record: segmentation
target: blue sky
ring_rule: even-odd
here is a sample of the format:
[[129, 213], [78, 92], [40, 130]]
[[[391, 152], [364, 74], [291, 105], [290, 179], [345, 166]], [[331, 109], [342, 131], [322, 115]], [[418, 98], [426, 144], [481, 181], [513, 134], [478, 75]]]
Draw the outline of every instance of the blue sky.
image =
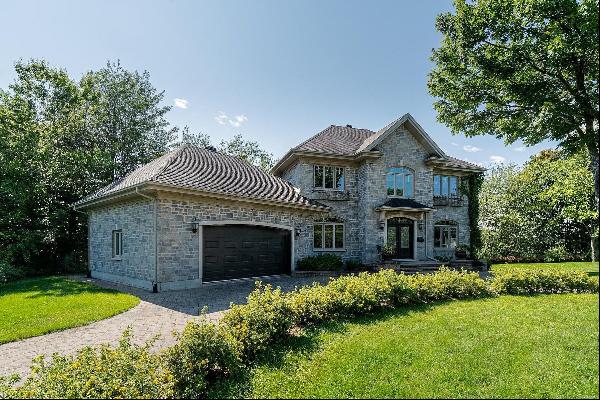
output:
[[485, 165], [501, 161], [521, 163], [541, 149], [551, 147], [548, 142], [528, 149], [519, 143], [508, 146], [493, 137], [468, 138], [451, 135], [450, 130], [438, 122], [426, 85], [432, 47], [437, 47], [441, 38], [434, 28], [435, 15], [451, 9], [451, 2], [439, 0], [413, 1], [294, 1], [290, 0], [186, 1], [21, 1], [4, 2], [2, 7], [0, 87], [5, 88], [15, 79], [14, 62], [20, 59], [41, 58], [67, 70], [77, 80], [85, 71], [101, 68], [108, 60], [120, 59], [125, 68], [149, 71], [153, 84], [165, 92], [165, 102], [174, 106], [168, 117], [172, 124], [207, 133], [217, 142], [240, 133], [280, 157], [290, 148], [332, 124], [346, 125], [376, 130], [409, 111], [448, 154]]

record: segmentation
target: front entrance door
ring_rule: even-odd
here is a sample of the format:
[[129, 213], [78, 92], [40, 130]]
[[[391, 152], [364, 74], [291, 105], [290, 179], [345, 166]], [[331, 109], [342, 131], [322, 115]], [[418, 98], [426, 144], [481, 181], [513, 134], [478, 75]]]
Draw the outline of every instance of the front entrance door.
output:
[[414, 258], [414, 224], [412, 220], [403, 218], [392, 218], [387, 220], [387, 249], [388, 257], [402, 259], [410, 259]]

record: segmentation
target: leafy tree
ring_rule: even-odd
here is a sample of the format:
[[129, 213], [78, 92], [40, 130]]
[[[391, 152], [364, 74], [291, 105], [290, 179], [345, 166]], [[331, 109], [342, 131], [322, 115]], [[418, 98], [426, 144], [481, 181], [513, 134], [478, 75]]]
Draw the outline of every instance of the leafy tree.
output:
[[510, 143], [520, 139], [530, 146], [549, 138], [558, 141], [564, 149], [574, 152], [586, 147], [590, 158], [588, 166], [594, 177], [595, 206], [598, 210], [599, 182], [599, 151], [598, 147], [599, 103], [598, 79], [599, 71], [598, 0], [455, 0], [456, 13], [444, 13], [437, 17], [436, 27], [443, 35], [441, 47], [433, 51], [432, 59], [436, 64], [430, 75], [428, 84], [431, 94], [438, 98], [435, 104], [439, 120], [449, 126], [454, 133], [462, 132], [468, 136], [491, 134]]
[[257, 141], [247, 141], [243, 139], [242, 135], [238, 134], [228, 141], [222, 140], [217, 148], [220, 152], [240, 158], [266, 171], [269, 171], [275, 163], [275, 161], [272, 154], [262, 149]]
[[483, 233], [483, 254], [488, 258], [510, 261], [517, 260], [536, 260], [578, 259], [586, 258], [590, 248], [589, 243], [597, 233], [596, 222], [598, 215], [593, 206], [592, 176], [587, 167], [587, 157], [584, 151], [569, 156], [563, 151], [544, 151], [535, 156], [521, 169], [513, 165], [498, 166], [488, 171], [480, 195], [480, 222]]
[[43, 61], [33, 61], [16, 63], [17, 79], [7, 90], [0, 92], [0, 240], [0, 260], [16, 266], [32, 266], [38, 269], [50, 270], [84, 265], [87, 233], [84, 214], [76, 212], [70, 206], [76, 201], [165, 152], [173, 138], [174, 129], [169, 127], [164, 115], [170, 108], [159, 106], [164, 96], [151, 86], [148, 74], [126, 71], [118, 64], [110, 63], [100, 71], [87, 73], [80, 82], [73, 81], [64, 70], [53, 68]]
[[166, 116], [171, 107], [161, 105], [165, 92], [158, 92], [151, 83], [148, 72], [127, 71], [118, 62], [114, 63], [108, 62], [106, 66], [98, 71], [91, 71], [84, 76], [80, 83], [86, 102], [86, 127], [96, 139], [94, 148], [106, 159], [108, 171], [102, 171], [103, 178], [113, 181], [120, 178], [137, 167], [163, 154], [175, 137], [176, 128], [170, 128]]

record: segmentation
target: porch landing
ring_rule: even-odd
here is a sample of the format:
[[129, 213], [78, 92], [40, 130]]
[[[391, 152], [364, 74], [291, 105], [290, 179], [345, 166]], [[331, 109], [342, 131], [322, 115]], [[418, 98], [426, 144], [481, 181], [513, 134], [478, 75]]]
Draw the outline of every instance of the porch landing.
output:
[[452, 269], [463, 269], [469, 271], [484, 271], [488, 269], [484, 266], [482, 266], [480, 262], [476, 260], [454, 260], [447, 262], [443, 262], [431, 260], [432, 261], [399, 260], [394, 259], [390, 260], [386, 260], [379, 269], [392, 269], [399, 272], [403, 272], [407, 274], [414, 274], [419, 273], [424, 274], [437, 272], [442, 266], [446, 266]]

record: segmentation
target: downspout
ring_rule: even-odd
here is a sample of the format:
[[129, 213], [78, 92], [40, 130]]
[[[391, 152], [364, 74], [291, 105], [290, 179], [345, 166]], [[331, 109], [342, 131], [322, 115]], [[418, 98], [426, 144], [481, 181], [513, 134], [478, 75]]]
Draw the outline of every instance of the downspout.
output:
[[140, 192], [139, 191], [139, 187], [136, 186], [135, 191], [139, 196], [146, 198], [152, 201], [154, 206], [153, 212], [154, 224], [154, 247], [155, 245], [154, 252], [154, 279], [152, 291], [154, 293], [158, 293], [158, 243], [157, 220], [157, 213], [158, 201], [155, 197], [149, 196]]

